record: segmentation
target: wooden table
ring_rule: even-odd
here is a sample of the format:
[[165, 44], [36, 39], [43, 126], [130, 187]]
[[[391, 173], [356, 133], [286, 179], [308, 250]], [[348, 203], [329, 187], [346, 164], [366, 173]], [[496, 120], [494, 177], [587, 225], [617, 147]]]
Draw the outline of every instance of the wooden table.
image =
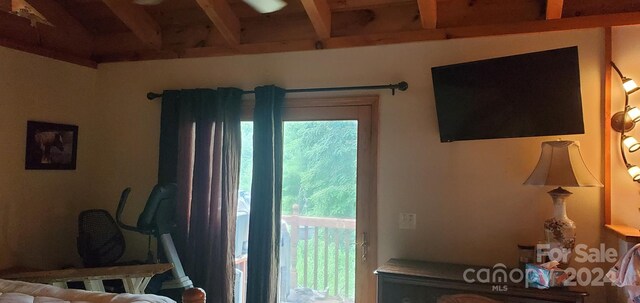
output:
[[67, 282], [74, 282], [79, 281], [84, 282], [86, 290], [105, 292], [103, 280], [122, 280], [125, 289], [127, 293], [138, 294], [143, 294], [145, 289], [151, 278], [157, 274], [163, 273], [173, 268], [172, 264], [166, 263], [161, 264], [151, 264], [94, 268], [68, 269], [60, 270], [44, 271], [26, 272], [3, 275], [1, 278], [6, 279], [38, 283], [49, 284], [63, 288], [67, 288]]

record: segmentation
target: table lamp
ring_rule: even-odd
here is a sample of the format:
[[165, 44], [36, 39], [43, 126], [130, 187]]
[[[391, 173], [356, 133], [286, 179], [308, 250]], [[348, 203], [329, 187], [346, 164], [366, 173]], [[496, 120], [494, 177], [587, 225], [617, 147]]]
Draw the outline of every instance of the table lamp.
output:
[[542, 142], [540, 158], [534, 170], [524, 184], [528, 185], [549, 186], [559, 186], [548, 192], [553, 201], [554, 209], [554, 216], [545, 221], [544, 226], [546, 239], [552, 248], [556, 247], [566, 249], [571, 252], [575, 244], [575, 234], [576, 227], [574, 222], [567, 217], [565, 201], [572, 193], [561, 187], [601, 187], [603, 186], [593, 175], [586, 166], [582, 158], [579, 147], [579, 142], [575, 141], [552, 141]]

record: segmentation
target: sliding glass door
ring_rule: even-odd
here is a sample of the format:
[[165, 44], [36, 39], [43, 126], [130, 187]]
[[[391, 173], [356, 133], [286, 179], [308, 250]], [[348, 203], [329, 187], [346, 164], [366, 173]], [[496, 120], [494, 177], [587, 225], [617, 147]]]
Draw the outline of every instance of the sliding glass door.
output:
[[[281, 221], [280, 274], [279, 292], [280, 302], [371, 302], [376, 294], [373, 273], [376, 264], [375, 235], [375, 159], [376, 125], [371, 122], [377, 120], [377, 98], [358, 98], [318, 100], [292, 100], [285, 103], [282, 217]], [[249, 216], [260, 215], [250, 211], [252, 154], [252, 123], [249, 118], [251, 110], [247, 107], [247, 120], [242, 123], [243, 142], [238, 213], [236, 256], [237, 302], [242, 302], [246, 288], [246, 258]]]

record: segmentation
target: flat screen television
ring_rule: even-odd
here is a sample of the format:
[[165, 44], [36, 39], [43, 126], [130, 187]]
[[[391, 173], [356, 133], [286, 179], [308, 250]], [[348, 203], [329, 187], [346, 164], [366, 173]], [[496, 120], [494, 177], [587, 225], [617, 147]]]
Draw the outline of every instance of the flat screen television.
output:
[[438, 122], [441, 142], [484, 139], [578, 134], [584, 134], [578, 53], [578, 48], [570, 47], [464, 63], [437, 67], [432, 67], [432, 74]]

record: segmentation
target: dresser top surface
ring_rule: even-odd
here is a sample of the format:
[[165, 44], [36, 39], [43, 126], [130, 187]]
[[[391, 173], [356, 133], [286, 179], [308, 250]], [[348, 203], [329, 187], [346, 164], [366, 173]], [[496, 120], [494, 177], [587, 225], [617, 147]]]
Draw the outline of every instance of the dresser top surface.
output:
[[[476, 272], [481, 269], [489, 269], [491, 267], [460, 264], [456, 264], [435, 262], [422, 261], [399, 259], [391, 259], [378, 268], [375, 273], [379, 275], [387, 276], [385, 275], [399, 276], [416, 277], [437, 280], [441, 280], [462, 282], [466, 282], [464, 278], [465, 271], [473, 268]], [[554, 287], [543, 291], [570, 294], [574, 296], [586, 296], [589, 294], [580, 287]], [[509, 285], [524, 289], [524, 284], [515, 284], [509, 283]]]
[[376, 274], [392, 274], [413, 276], [446, 280], [463, 280], [464, 271], [470, 268], [477, 270], [484, 267], [470, 265], [445, 263], [422, 261], [399, 259], [391, 259], [376, 270]]

